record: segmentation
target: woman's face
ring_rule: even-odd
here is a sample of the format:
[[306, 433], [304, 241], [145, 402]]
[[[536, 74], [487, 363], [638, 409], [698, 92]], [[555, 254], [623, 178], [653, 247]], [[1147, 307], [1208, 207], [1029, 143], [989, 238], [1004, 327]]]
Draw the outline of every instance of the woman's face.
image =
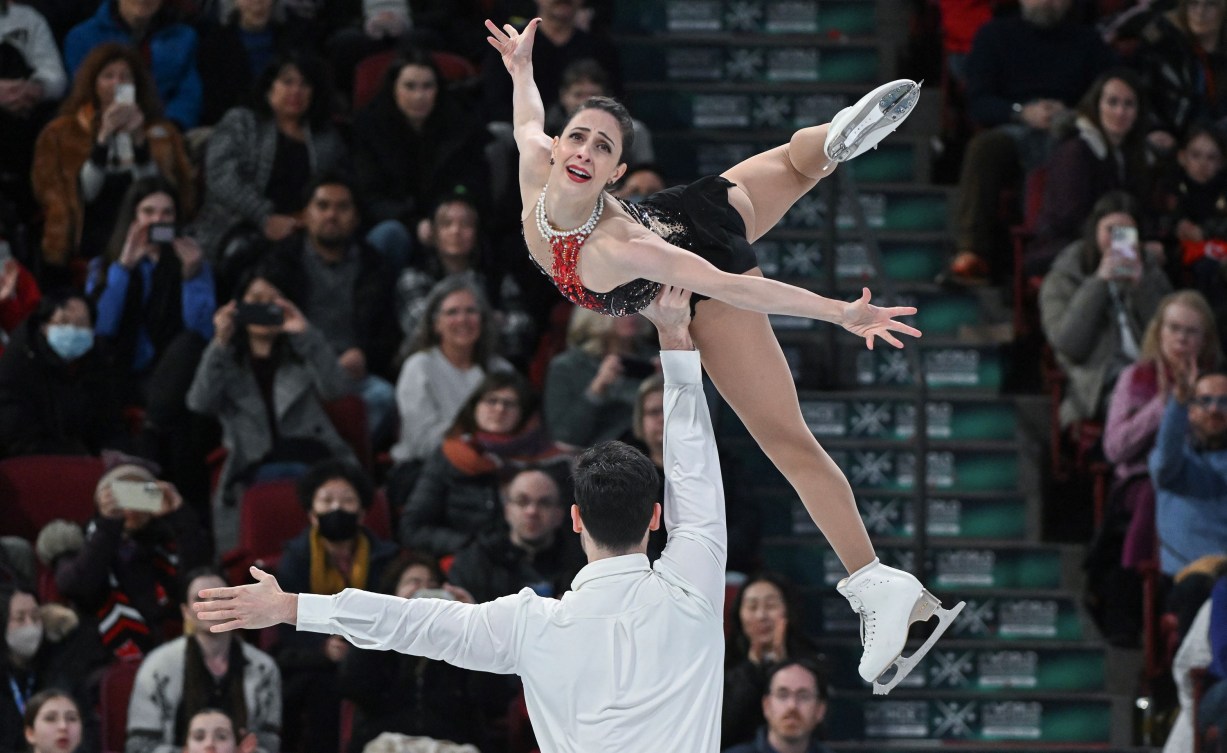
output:
[[317, 515], [324, 515], [336, 509], [340, 509], [357, 514], [362, 512], [361, 499], [356, 489], [346, 480], [341, 477], [328, 480], [317, 488], [312, 499], [312, 512]]
[[1130, 214], [1122, 212], [1116, 212], [1104, 216], [1096, 224], [1096, 241], [1100, 254], [1105, 254], [1109, 252], [1111, 247], [1111, 228], [1115, 226], [1136, 227], [1136, 223]]
[[397, 107], [415, 127], [425, 121], [433, 111], [436, 103], [438, 88], [436, 77], [432, 69], [417, 65], [406, 65], [401, 70], [395, 82], [394, 96]]
[[146, 226], [156, 223], [174, 223], [176, 219], [176, 211], [174, 199], [166, 193], [160, 192], [154, 192], [138, 202], [135, 215], [135, 221], [142, 226]]
[[1200, 353], [1205, 337], [1205, 323], [1197, 310], [1181, 303], [1173, 303], [1164, 308], [1159, 333], [1159, 348], [1161, 356], [1168, 364], [1185, 364]]
[[1217, 36], [1221, 31], [1225, 15], [1225, 0], [1189, 0], [1186, 4], [1186, 22], [1191, 36], [1197, 38]]
[[261, 29], [268, 25], [271, 18], [273, 6], [273, 0], [235, 0], [235, 6], [239, 13], [239, 20], [242, 27], [250, 30]]
[[438, 584], [429, 568], [424, 565], [415, 564], [406, 568], [399, 578], [395, 591], [395, 595], [401, 598], [410, 598], [421, 589], [438, 588]]
[[440, 206], [436, 212], [433, 221], [433, 227], [435, 246], [440, 257], [453, 259], [461, 257], [469, 258], [475, 245], [477, 234], [477, 218], [473, 208], [462, 202], [454, 201]]
[[435, 318], [434, 328], [442, 347], [473, 349], [481, 334], [481, 320], [480, 309], [474, 295], [466, 290], [458, 290], [444, 297]]
[[115, 60], [103, 67], [95, 80], [95, 95], [98, 101], [100, 110], [105, 110], [114, 102], [116, 88], [120, 84], [129, 84], [134, 83], [134, 74], [128, 63], [123, 60]]
[[92, 323], [89, 308], [83, 299], [73, 297], [66, 300], [63, 305], [56, 309], [43, 327], [44, 334], [50, 325], [68, 325], [92, 330]]
[[225, 714], [216, 711], [197, 713], [190, 722], [185, 749], [185, 753], [236, 753], [237, 743], [231, 721]]
[[285, 65], [280, 71], [268, 91], [267, 97], [270, 108], [277, 119], [301, 120], [309, 110], [312, 102], [313, 88], [310, 82], [295, 65]]
[[82, 726], [80, 714], [75, 703], [67, 697], [57, 696], [46, 701], [39, 709], [32, 727], [25, 727], [25, 737], [34, 753], [71, 753], [80, 745], [82, 734]]
[[1114, 78], [1107, 81], [1102, 91], [1099, 101], [1099, 114], [1100, 122], [1107, 138], [1114, 144], [1120, 144], [1133, 128], [1138, 111], [1137, 93], [1123, 80]]
[[1214, 179], [1222, 168], [1223, 156], [1215, 140], [1205, 133], [1201, 133], [1188, 142], [1186, 146], [1177, 153], [1178, 162], [1191, 179], [1200, 184], [1205, 184]]
[[9, 604], [9, 616], [6, 630], [10, 631], [34, 624], [41, 624], [41, 618], [39, 613], [37, 600], [31, 594], [18, 591], [11, 596]]
[[763, 643], [771, 640], [779, 624], [787, 619], [787, 611], [783, 595], [775, 585], [766, 581], [756, 581], [747, 585], [741, 602], [739, 614], [745, 636], [752, 644]]
[[604, 110], [590, 108], [580, 110], [569, 122], [553, 148], [554, 165], [551, 169], [551, 182], [567, 186], [604, 189], [622, 175], [622, 135], [616, 119]]
[[514, 430], [521, 417], [521, 406], [517, 391], [509, 386], [488, 392], [479, 399], [475, 411], [475, 422], [480, 431], [499, 434], [509, 434]]

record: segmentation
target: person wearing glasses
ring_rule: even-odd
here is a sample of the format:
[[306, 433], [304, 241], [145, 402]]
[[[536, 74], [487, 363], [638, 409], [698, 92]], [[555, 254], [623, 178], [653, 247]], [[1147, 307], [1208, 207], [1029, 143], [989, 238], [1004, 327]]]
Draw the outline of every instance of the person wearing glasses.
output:
[[1195, 360], [1191, 359], [1167, 404], [1149, 462], [1150, 473], [1156, 490], [1156, 523], [1159, 541], [1161, 573], [1171, 578], [1188, 564], [1203, 556], [1227, 552], [1227, 372], [1199, 373]]
[[773, 666], [768, 677], [768, 684], [762, 698], [763, 715], [767, 723], [759, 729], [755, 740], [726, 749], [724, 753], [830, 753], [814, 734], [826, 717], [828, 696], [826, 684], [819, 670], [811, 663], [801, 660], [787, 660]]

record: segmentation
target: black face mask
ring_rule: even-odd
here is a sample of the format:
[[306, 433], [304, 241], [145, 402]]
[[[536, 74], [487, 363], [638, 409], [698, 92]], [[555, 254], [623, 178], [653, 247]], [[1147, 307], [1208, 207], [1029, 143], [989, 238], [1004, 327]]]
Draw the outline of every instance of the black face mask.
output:
[[318, 515], [318, 529], [321, 535], [326, 539], [333, 542], [343, 542], [354, 538], [358, 532], [358, 517], [356, 513], [340, 509], [335, 509], [323, 515]]

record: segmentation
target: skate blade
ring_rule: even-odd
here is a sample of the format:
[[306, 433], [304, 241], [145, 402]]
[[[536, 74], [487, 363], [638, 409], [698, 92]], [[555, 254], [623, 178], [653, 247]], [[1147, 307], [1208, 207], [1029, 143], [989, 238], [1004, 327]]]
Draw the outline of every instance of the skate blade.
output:
[[[940, 602], [927, 591], [923, 591], [914, 608], [911, 617], [911, 622], [924, 621], [935, 615], [939, 621], [937, 626], [927, 640], [911, 656], [905, 657], [901, 655], [872, 684], [872, 695], [886, 695], [904, 679], [926, 655], [937, 641], [947, 630], [964, 607], [966, 602], [961, 602], [948, 609], [941, 608]], [[887, 681], [882, 683], [879, 679], [888, 672], [892, 666], [896, 669], [895, 674]]]
[[[881, 128], [895, 125], [909, 114], [918, 99], [923, 81], [916, 83], [906, 83], [892, 88], [879, 98], [872, 101], [850, 121], [858, 124], [842, 136], [842, 140], [832, 145], [828, 151], [829, 158], [836, 161], [846, 161], [859, 151], [862, 145], [870, 136], [878, 133]], [[883, 138], [888, 134], [884, 133], [875, 138], [875, 144]]]

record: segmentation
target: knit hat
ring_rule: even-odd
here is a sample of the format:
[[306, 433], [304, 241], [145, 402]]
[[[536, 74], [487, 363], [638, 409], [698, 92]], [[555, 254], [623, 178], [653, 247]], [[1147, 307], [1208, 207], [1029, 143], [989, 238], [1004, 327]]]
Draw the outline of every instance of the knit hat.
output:
[[408, 30], [411, 24], [410, 13], [407, 0], [363, 0], [363, 6], [364, 28], [368, 36], [376, 39], [385, 37], [390, 38], [398, 37]]

